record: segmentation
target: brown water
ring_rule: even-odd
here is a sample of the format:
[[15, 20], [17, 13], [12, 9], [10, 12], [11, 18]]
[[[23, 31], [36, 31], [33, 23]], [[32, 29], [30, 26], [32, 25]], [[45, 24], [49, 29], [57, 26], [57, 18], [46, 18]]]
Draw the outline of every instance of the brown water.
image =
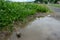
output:
[[[52, 16], [49, 15], [45, 17], [41, 18], [37, 18], [33, 21], [29, 23], [27, 23], [29, 24], [25, 26], [25, 28], [20, 29], [17, 31], [21, 33], [21, 38], [17, 38], [16, 33], [17, 32], [13, 32], [13, 33], [9, 39], [7, 40], [60, 40], [60, 8], [53, 7], [49, 7], [53, 12], [54, 10], [54, 14], [52, 14]], [[50, 17], [49, 18], [49, 16], [50, 16]]]
[[55, 20], [57, 19], [53, 17], [47, 17], [50, 16], [49, 14], [48, 16], [41, 18], [37, 18], [33, 21], [31, 22], [27, 25], [26, 26], [25, 28], [19, 30], [20, 33], [21, 31], [21, 38], [17, 38], [16, 35], [16, 33], [14, 31], [13, 33], [11, 37], [12, 38], [7, 39], [10, 40], [60, 40], [60, 21], [59, 20]]

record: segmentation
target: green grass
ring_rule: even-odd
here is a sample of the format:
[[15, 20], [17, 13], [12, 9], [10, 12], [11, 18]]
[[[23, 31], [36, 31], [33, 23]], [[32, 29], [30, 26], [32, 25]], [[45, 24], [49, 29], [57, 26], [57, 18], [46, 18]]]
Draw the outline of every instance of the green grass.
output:
[[13, 2], [0, 2], [0, 30], [1, 30], [6, 27], [10, 29], [14, 28], [12, 27], [14, 26], [10, 26], [16, 21], [24, 21], [25, 18], [31, 15], [33, 15], [37, 12], [45, 12], [45, 13], [49, 12], [49, 10], [47, 6], [45, 5], [33, 3], [25, 3]]
[[51, 4], [51, 6], [60, 7], [60, 4]]

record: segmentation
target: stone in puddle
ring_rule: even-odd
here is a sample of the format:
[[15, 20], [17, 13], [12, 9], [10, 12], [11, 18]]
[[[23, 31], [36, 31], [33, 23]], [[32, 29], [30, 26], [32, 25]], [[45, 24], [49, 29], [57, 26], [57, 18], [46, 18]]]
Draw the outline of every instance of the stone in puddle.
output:
[[17, 32], [16, 34], [17, 38], [21, 38], [21, 33]]

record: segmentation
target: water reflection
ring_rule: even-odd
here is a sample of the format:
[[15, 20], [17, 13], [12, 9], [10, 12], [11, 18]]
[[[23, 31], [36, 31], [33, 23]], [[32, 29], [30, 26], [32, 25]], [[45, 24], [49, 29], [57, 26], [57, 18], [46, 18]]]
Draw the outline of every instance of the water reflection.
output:
[[[33, 21], [29, 23], [26, 27], [21, 30], [20, 31], [22, 35], [20, 39], [18, 39], [14, 36], [16, 35], [11, 35], [13, 36], [9, 39], [12, 40], [60, 40], [60, 21], [57, 20], [53, 17], [48, 17], [51, 15], [47, 15], [49, 16], [38, 18], [37, 18]], [[13, 34], [15, 34], [14, 32]]]

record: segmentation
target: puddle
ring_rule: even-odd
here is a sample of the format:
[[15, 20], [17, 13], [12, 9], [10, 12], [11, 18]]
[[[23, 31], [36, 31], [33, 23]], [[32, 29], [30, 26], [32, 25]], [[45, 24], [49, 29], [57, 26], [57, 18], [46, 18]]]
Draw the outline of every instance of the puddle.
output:
[[29, 23], [26, 27], [20, 30], [21, 34], [21, 38], [18, 39], [16, 36], [16, 34], [14, 32], [13, 34], [9, 40], [60, 40], [60, 21], [59, 21], [52, 17], [49, 17], [50, 15], [47, 16], [42, 18], [37, 18], [33, 21]]

